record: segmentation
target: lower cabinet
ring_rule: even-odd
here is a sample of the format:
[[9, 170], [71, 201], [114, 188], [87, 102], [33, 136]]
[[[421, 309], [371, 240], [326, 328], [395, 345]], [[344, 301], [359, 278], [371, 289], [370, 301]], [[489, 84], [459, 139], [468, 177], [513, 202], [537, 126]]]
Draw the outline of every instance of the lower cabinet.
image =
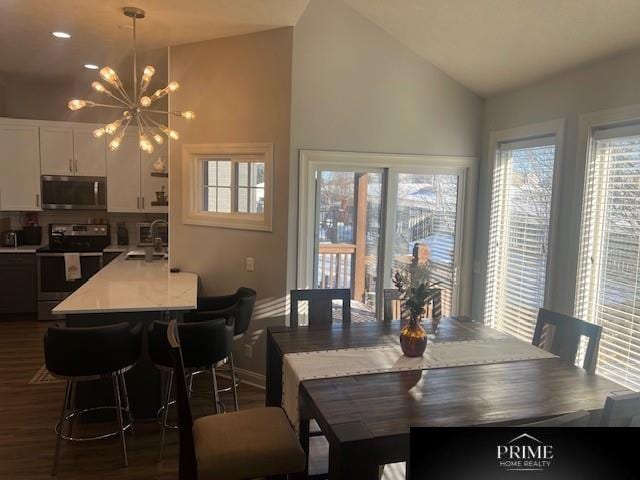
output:
[[11, 253], [0, 253], [0, 313], [4, 314], [9, 313], [35, 313], [37, 310], [37, 278], [36, 255], [28, 253], [15, 254]]

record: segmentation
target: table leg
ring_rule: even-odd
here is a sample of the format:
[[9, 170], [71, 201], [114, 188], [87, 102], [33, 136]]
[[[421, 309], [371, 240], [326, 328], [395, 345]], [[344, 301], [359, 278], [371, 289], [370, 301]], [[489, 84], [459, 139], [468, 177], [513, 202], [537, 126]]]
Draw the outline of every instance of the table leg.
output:
[[266, 375], [266, 387], [265, 402], [266, 406], [273, 406], [280, 407], [282, 400], [282, 356], [270, 331], [268, 329], [266, 343], [267, 354]]

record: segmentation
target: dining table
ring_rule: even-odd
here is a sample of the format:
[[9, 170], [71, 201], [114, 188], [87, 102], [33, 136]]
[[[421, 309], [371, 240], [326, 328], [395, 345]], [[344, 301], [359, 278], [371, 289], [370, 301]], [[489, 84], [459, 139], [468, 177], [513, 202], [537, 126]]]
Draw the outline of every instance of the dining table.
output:
[[[409, 460], [410, 427], [452, 427], [521, 425], [556, 416], [583, 410], [591, 412], [591, 422], [597, 425], [607, 394], [626, 389], [604, 377], [590, 373], [553, 355], [532, 359], [495, 361], [488, 363], [466, 365], [462, 364], [435, 368], [399, 370], [305, 379], [299, 382], [298, 412], [295, 421], [302, 446], [309, 453], [310, 422], [314, 420], [329, 443], [329, 479], [354, 479], [378, 479], [380, 465]], [[366, 349], [370, 347], [398, 347], [401, 321], [381, 322], [374, 321], [361, 323], [334, 323], [326, 328], [273, 326], [267, 330], [266, 406], [283, 406], [283, 368], [286, 356], [310, 352], [338, 351], [344, 349]], [[435, 331], [426, 325], [429, 336], [427, 352], [439, 343], [474, 341], [481, 343], [515, 338], [467, 317], [444, 317]], [[525, 341], [522, 348], [532, 348]]]

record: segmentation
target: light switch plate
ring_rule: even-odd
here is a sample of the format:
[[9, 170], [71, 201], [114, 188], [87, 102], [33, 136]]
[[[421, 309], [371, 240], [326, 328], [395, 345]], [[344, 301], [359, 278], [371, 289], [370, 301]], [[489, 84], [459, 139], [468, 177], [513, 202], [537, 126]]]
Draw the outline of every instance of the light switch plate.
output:
[[246, 271], [251, 272], [253, 272], [255, 269], [255, 261], [254, 257], [246, 257]]

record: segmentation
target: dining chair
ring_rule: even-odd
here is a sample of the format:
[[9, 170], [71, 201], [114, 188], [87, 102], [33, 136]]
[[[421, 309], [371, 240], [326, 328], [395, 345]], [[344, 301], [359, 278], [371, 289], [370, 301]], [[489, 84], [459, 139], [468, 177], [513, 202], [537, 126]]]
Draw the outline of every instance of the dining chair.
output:
[[351, 289], [311, 289], [307, 290], [290, 290], [290, 327], [297, 328], [299, 324], [299, 303], [304, 301], [308, 302], [308, 323], [309, 327], [330, 327], [333, 322], [333, 300], [340, 300], [342, 303], [342, 323], [347, 325], [351, 323]]
[[398, 320], [401, 318], [400, 295], [397, 289], [384, 289], [383, 293], [384, 297], [384, 301], [383, 318], [384, 322], [389, 322], [393, 320]]
[[522, 427], [585, 427], [589, 425], [590, 417], [590, 413], [586, 411], [583, 410], [572, 413], [558, 416], [536, 422], [520, 425]]
[[606, 399], [601, 419], [601, 426], [610, 427], [640, 427], [640, 392], [612, 392]]
[[571, 365], [575, 364], [583, 335], [588, 341], [583, 362], [583, 368], [590, 373], [595, 372], [602, 327], [567, 315], [541, 308], [539, 311], [532, 344], [557, 355]]
[[237, 411], [222, 415], [211, 415], [199, 418], [194, 421], [190, 407], [184, 365], [176, 320], [172, 320], [167, 329], [167, 338], [171, 351], [173, 362], [179, 432], [179, 480], [209, 480], [242, 479], [286, 475], [301, 472], [305, 469], [306, 456], [283, 410], [278, 407], [265, 407]]

